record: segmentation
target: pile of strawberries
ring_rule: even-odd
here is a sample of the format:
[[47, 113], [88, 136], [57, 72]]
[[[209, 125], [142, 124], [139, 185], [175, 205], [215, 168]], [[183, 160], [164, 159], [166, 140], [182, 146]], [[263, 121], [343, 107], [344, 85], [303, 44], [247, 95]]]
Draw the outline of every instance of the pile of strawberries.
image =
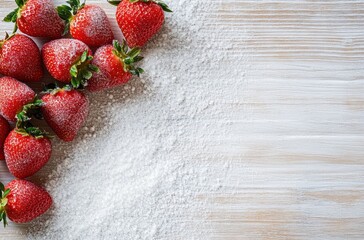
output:
[[[134, 75], [139, 76], [144, 70], [134, 65], [143, 59], [140, 55], [141, 49], [162, 27], [164, 20], [164, 11], [171, 12], [166, 4], [157, 0], [109, 0], [110, 4], [117, 5], [116, 18], [119, 26], [125, 38], [121, 44], [116, 40], [105, 12], [101, 7], [82, 3], [78, 0], [68, 0], [66, 5], [55, 7], [52, 0], [15, 0], [17, 8], [5, 17], [3, 21], [15, 23], [14, 32], [0, 41], [0, 74], [4, 75], [0, 80], [0, 160], [5, 159], [8, 169], [16, 178], [5, 186], [0, 182], [0, 219], [6, 227], [7, 218], [18, 223], [28, 222], [46, 212], [52, 204], [52, 198], [44, 189], [24, 179], [36, 173], [47, 163], [51, 156], [52, 146], [48, 133], [33, 124], [32, 119], [44, 119], [58, 137], [64, 141], [72, 141], [86, 120], [89, 109], [89, 102], [83, 91], [99, 91], [127, 83]], [[37, 94], [25, 83], [42, 81], [44, 73], [45, 68], [58, 83], [48, 84], [42, 93]], [[28, 36], [44, 38], [50, 40], [40, 50], [32, 39]], [[18, 29], [26, 35], [16, 33]], [[91, 52], [96, 49], [94, 56]]]

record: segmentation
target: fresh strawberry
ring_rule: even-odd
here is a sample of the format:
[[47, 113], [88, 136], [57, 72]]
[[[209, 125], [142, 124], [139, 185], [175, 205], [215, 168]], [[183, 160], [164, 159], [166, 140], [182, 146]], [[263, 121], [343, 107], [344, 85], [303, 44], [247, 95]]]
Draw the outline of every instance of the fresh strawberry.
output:
[[122, 47], [118, 41], [114, 40], [113, 45], [106, 45], [98, 49], [95, 54], [93, 59], [92, 64], [99, 68], [99, 72], [93, 74], [93, 76], [88, 82], [87, 89], [91, 91], [97, 91], [106, 89], [123, 84], [127, 83], [131, 79], [132, 75], [139, 75], [144, 72], [143, 69], [134, 67], [133, 64], [143, 59], [143, 57], [139, 56], [141, 50], [138, 48], [134, 48], [129, 51], [129, 49], [124, 40]]
[[7, 76], [13, 77], [21, 81], [28, 82], [39, 82], [43, 75], [43, 70], [41, 57], [39, 49], [32, 39], [28, 37], [23, 35], [16, 34], [8, 37], [8, 34], [5, 39], [0, 41], [0, 73]]
[[0, 160], [4, 160], [5, 159], [4, 154], [4, 148], [3, 148], [5, 140], [10, 131], [10, 126], [6, 119], [0, 116]]
[[4, 146], [4, 152], [6, 163], [10, 172], [17, 178], [25, 178], [34, 174], [42, 168], [47, 163], [50, 158], [52, 150], [51, 147], [51, 143], [45, 132], [42, 131], [38, 128], [33, 126], [30, 122], [33, 116], [38, 116], [42, 113], [40, 109], [43, 104], [42, 100], [36, 99], [32, 102], [23, 106], [22, 111], [17, 114], [17, 119], [16, 128], [10, 132], [5, 141]]
[[65, 24], [62, 19], [58, 16], [57, 12], [52, 0], [15, 0], [18, 6], [19, 7], [7, 15], [4, 19], [5, 22], [14, 22], [15, 26], [14, 33], [18, 27], [24, 33], [30, 36], [37, 37], [41, 37], [48, 38], [52, 39], [61, 38], [65, 28]]
[[17, 113], [21, 111], [23, 106], [33, 101], [35, 97], [34, 91], [25, 84], [20, 82], [13, 78], [9, 77], [2, 77], [0, 80], [0, 113], [3, 117], [9, 121], [15, 122]]
[[52, 203], [52, 199], [48, 192], [42, 188], [30, 182], [25, 180], [15, 179], [8, 183], [5, 188], [1, 182], [0, 185], [1, 196], [0, 215], [0, 221], [3, 221], [4, 227], [7, 225], [7, 217], [12, 221], [16, 223], [23, 223], [28, 222], [34, 219], [43, 214], [51, 207]]
[[25, 178], [31, 176], [37, 172], [47, 163], [50, 158], [52, 150], [50, 141], [47, 137], [43, 136], [33, 136], [23, 130], [17, 129], [11, 131], [5, 141], [4, 147], [5, 159], [9, 170], [15, 177], [20, 178]]
[[58, 39], [50, 42], [44, 45], [42, 49], [42, 54], [44, 63], [49, 72], [53, 77], [59, 81], [67, 83], [71, 82], [76, 88], [82, 85], [86, 84], [87, 80], [92, 77], [92, 72], [99, 70], [89, 63], [92, 61], [92, 53], [88, 46], [84, 43], [78, 40], [74, 39]]
[[89, 102], [86, 96], [82, 93], [68, 86], [61, 88], [57, 88], [53, 90], [49, 90], [47, 94], [42, 97], [42, 100], [44, 104], [42, 107], [43, 116], [46, 121], [59, 138], [63, 140], [68, 142], [73, 140], [76, 136], [78, 132], [86, 120], [88, 114], [89, 108]]
[[164, 2], [157, 0], [108, 0], [108, 2], [114, 5], [118, 6], [116, 14], [116, 19], [121, 30], [127, 42], [130, 47], [141, 47], [145, 45], [161, 28], [163, 24], [164, 20], [164, 11], [168, 12], [172, 12]]
[[110, 44], [114, 38], [110, 23], [105, 12], [101, 7], [94, 5], [85, 5], [85, 3], [81, 4], [79, 0], [70, 0], [66, 2], [70, 5], [63, 5], [56, 8], [61, 18], [66, 21], [66, 31], [69, 29], [71, 36], [76, 39], [81, 40], [89, 46], [94, 47], [99, 47], [106, 44]]

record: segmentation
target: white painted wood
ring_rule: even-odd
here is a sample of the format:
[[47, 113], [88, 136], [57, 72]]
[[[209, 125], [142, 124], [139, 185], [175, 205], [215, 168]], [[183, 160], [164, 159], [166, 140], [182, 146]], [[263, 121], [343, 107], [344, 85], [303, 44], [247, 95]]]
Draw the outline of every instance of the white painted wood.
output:
[[[212, 23], [224, 26], [227, 34], [215, 34], [219, 41], [233, 42], [231, 51], [233, 62], [223, 64], [236, 64], [237, 59], [247, 59], [242, 63], [249, 65], [248, 70], [237, 81], [245, 87], [233, 102], [230, 98], [222, 99], [216, 107], [228, 115], [231, 122], [225, 133], [213, 135], [207, 139], [200, 139], [210, 145], [205, 155], [222, 158], [212, 159], [209, 166], [218, 171], [223, 164], [230, 161], [231, 167], [226, 178], [221, 181], [225, 191], [199, 196], [214, 207], [209, 217], [213, 239], [358, 239], [364, 239], [364, 71], [364, 1], [356, 0], [299, 1], [267, 0], [262, 1], [228, 0], [224, 1], [210, 0], [211, 4], [217, 4], [219, 10], [210, 16]], [[25, 239], [26, 226], [12, 225], [1, 233], [1, 239]], [[12, 0], [0, 0], [0, 17], [14, 7]], [[2, 181], [11, 179], [2, 166], [0, 176]], [[111, 18], [115, 9], [102, 3]], [[0, 29], [11, 31], [11, 26], [1, 22]], [[212, 124], [218, 124], [219, 119], [204, 119]], [[214, 29], [205, 29], [213, 33]], [[113, 27], [117, 28], [114, 20]]]

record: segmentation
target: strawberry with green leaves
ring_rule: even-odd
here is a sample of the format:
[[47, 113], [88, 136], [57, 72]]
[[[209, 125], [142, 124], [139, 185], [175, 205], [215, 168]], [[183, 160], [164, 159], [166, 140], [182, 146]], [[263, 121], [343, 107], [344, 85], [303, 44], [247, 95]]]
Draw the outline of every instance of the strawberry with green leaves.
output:
[[11, 129], [10, 130], [10, 126], [6, 119], [4, 119], [1, 115], [0, 118], [0, 160], [5, 160], [4, 151], [4, 144], [5, 140], [9, 133]]
[[0, 181], [0, 221], [2, 221], [5, 227], [7, 224], [7, 218], [16, 223], [24, 223], [29, 222], [43, 214], [51, 207], [52, 203], [52, 199], [48, 192], [42, 188], [30, 182], [25, 180], [16, 179], [9, 182], [5, 187]]
[[164, 2], [157, 0], [108, 0], [108, 2], [114, 5], [118, 6], [116, 14], [116, 19], [121, 30], [127, 42], [130, 47], [143, 47], [161, 28], [164, 22], [164, 11], [168, 12], [172, 12], [169, 8]]
[[93, 77], [89, 80], [86, 88], [91, 91], [98, 91], [114, 87], [126, 83], [131, 79], [132, 75], [139, 75], [144, 72], [143, 69], [134, 66], [135, 63], [140, 61], [144, 58], [138, 55], [142, 51], [138, 48], [129, 49], [125, 41], [124, 40], [121, 46], [118, 41], [114, 39], [113, 45], [106, 45], [102, 47], [97, 50], [92, 61], [92, 64], [99, 68], [99, 72], [93, 74]]
[[16, 122], [16, 115], [22, 110], [23, 106], [27, 104], [32, 102], [36, 96], [34, 91], [24, 83], [20, 82], [13, 78], [9, 77], [2, 77], [0, 80], [0, 114], [6, 119], [10, 122]]
[[27, 104], [23, 107], [22, 111], [17, 114], [17, 119], [16, 128], [10, 132], [5, 141], [4, 146], [5, 161], [10, 172], [16, 177], [22, 179], [31, 176], [37, 172], [47, 163], [51, 156], [52, 149], [51, 142], [47, 136], [47, 134], [38, 128], [33, 126], [30, 122], [33, 116], [38, 117], [41, 113], [40, 108], [43, 104], [41, 100], [37, 99], [34, 102]]
[[43, 70], [41, 57], [40, 52], [38, 47], [32, 39], [24, 35], [16, 34], [10, 36], [6, 34], [5, 40], [0, 40], [0, 73], [6, 76], [12, 77], [24, 82], [39, 82], [43, 75]]
[[99, 47], [106, 44], [110, 44], [114, 38], [110, 23], [105, 12], [101, 7], [94, 5], [87, 5], [84, 3], [80, 4], [80, 0], [69, 0], [66, 2], [70, 5], [63, 5], [56, 8], [60, 17], [66, 21], [66, 27], [65, 34], [69, 31], [72, 37], [82, 41], [91, 47]]
[[54, 39], [61, 38], [65, 28], [65, 24], [62, 19], [58, 16], [57, 12], [52, 0], [15, 0], [18, 7], [4, 18], [4, 22], [14, 22], [15, 26], [14, 33], [17, 29], [17, 26], [24, 33], [30, 36], [35, 37], [40, 37]]
[[78, 40], [74, 39], [59, 39], [47, 43], [43, 46], [42, 51], [42, 55], [44, 64], [51, 75], [57, 80], [66, 83], [71, 83], [76, 88], [83, 87], [81, 86], [86, 85], [87, 81], [92, 77], [92, 74], [98, 70], [95, 66], [91, 64], [91, 60], [93, 59], [91, 50], [86, 44]]
[[74, 89], [71, 86], [67, 85], [65, 87], [61, 88], [54, 86], [51, 87], [42, 98], [43, 103], [42, 108], [42, 113], [45, 120], [52, 129], [61, 140], [69, 142], [73, 141], [79, 131], [85, 122], [88, 115], [89, 109], [89, 102], [87, 97], [81, 92]]

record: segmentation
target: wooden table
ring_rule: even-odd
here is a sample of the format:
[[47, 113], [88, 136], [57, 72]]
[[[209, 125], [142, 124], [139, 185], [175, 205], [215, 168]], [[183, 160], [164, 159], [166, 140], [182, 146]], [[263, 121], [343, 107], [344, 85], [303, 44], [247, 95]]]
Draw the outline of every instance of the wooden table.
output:
[[[232, 111], [229, 130], [218, 146], [219, 154], [224, 157], [211, 164], [218, 166], [228, 159], [233, 163], [228, 178], [221, 183], [230, 191], [215, 194], [209, 200], [215, 206], [209, 217], [213, 239], [279, 240], [286, 239], [364, 239], [364, 1], [356, 0], [294, 1], [272, 0], [228, 0], [224, 1], [210, 0], [212, 4], [218, 4], [218, 11], [210, 16], [212, 21], [234, 31], [235, 41], [233, 52], [236, 56], [245, 56], [245, 64], [250, 66], [240, 79], [245, 86], [240, 98], [229, 106]], [[21, 227], [12, 225], [1, 233], [1, 239], [23, 239]], [[9, 0], [0, 0], [0, 16], [12, 9], [14, 4]], [[216, 40], [226, 41], [224, 34], [219, 34]], [[0, 28], [10, 30], [9, 26], [1, 23]], [[5, 175], [5, 167], [0, 173]]]

